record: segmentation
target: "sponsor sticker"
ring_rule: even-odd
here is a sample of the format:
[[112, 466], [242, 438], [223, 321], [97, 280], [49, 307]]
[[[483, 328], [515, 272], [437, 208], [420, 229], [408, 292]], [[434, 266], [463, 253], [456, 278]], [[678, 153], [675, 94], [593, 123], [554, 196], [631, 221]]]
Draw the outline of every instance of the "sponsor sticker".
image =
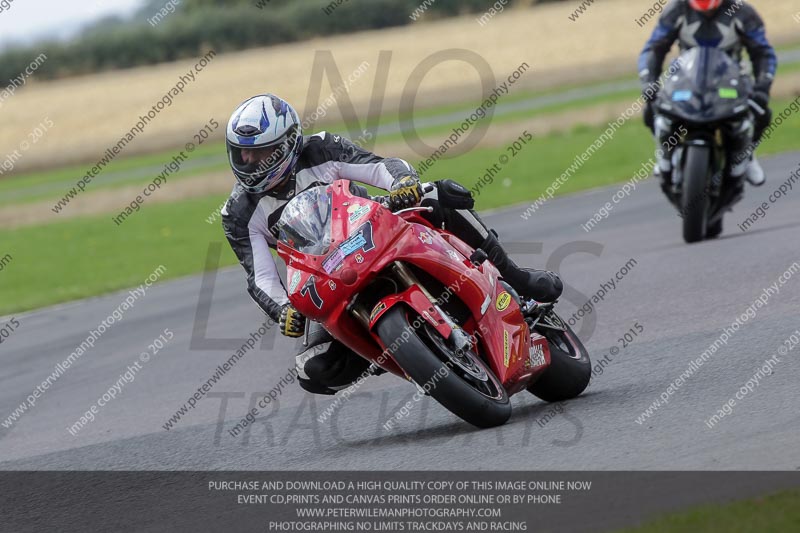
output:
[[290, 281], [289, 290], [288, 292], [291, 294], [295, 293], [298, 286], [301, 280], [301, 274], [299, 271], [295, 270]]
[[681, 90], [673, 92], [672, 96], [672, 100], [676, 102], [687, 101], [691, 100], [692, 96], [692, 91], [686, 90]]
[[504, 352], [504, 367], [508, 368], [510, 361], [510, 336], [507, 330], [504, 330], [503, 338]]
[[421, 242], [427, 245], [431, 245], [433, 241], [433, 237], [430, 233], [426, 231], [423, 231], [419, 233], [418, 237]]
[[383, 302], [379, 302], [373, 309], [371, 313], [369, 318], [371, 322], [382, 310], [386, 309], [386, 304]]
[[329, 280], [328, 282], [329, 288], [333, 291], [335, 291], [337, 287], [336, 283], [332, 280]]
[[531, 346], [530, 351], [530, 356], [531, 366], [536, 367], [541, 366], [547, 364], [544, 356], [542, 344], [536, 344]]
[[345, 258], [345, 255], [340, 248], [338, 248], [323, 261], [323, 269], [329, 274], [335, 271], [343, 262]]
[[364, 262], [364, 258], [362, 254], [358, 253], [360, 254], [356, 254], [355, 259], [356, 262], [360, 264]]
[[354, 223], [360, 220], [370, 212], [370, 206], [358, 204], [354, 204], [349, 206], [347, 210], [349, 214], [349, 222]]
[[460, 257], [459, 256], [454, 250], [449, 249], [448, 248], [447, 253], [454, 261], [460, 261]]
[[504, 291], [498, 295], [496, 302], [496, 307], [497, 311], [502, 311], [506, 310], [509, 306], [511, 302], [511, 295], [507, 292]]
[[[329, 274], [338, 269], [343, 263], [345, 258], [350, 255], [359, 250], [366, 252], [372, 251], [375, 247], [373, 239], [373, 231], [371, 222], [367, 222], [360, 229], [341, 244], [323, 261], [322, 265], [324, 270]], [[363, 262], [363, 257], [357, 262]]]

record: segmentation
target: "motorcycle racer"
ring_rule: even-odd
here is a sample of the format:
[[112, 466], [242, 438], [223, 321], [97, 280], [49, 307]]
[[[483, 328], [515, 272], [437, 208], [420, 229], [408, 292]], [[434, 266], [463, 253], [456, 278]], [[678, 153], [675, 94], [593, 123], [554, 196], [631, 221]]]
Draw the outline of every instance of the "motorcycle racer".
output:
[[[769, 108], [770, 92], [777, 68], [777, 58], [774, 50], [767, 38], [764, 23], [754, 8], [742, 0], [673, 0], [664, 10], [656, 27], [641, 53], [638, 65], [640, 79], [647, 104], [644, 115], [645, 124], [653, 131], [659, 146], [673, 134], [674, 126], [656, 118], [653, 105], [657, 93], [650, 89], [657, 81], [662, 71], [664, 59], [675, 41], [679, 41], [680, 51], [699, 46], [720, 48], [740, 62], [743, 49], [747, 50], [750, 59], [755, 80], [754, 90], [750, 97], [764, 112], [754, 114], [754, 124], [743, 123], [728, 132], [733, 163], [730, 170], [731, 177], [740, 179], [743, 175], [753, 186], [761, 186], [765, 181], [764, 171], [749, 147], [757, 145], [771, 120], [771, 112]], [[668, 152], [659, 158], [655, 175], [660, 175], [665, 193], [671, 181], [672, 163]]]
[[[309, 188], [329, 184], [338, 179], [346, 179], [390, 191], [389, 202], [393, 210], [416, 205], [423, 200], [435, 208], [433, 216], [438, 226], [443, 226], [474, 248], [482, 249], [512, 287], [519, 293], [541, 302], [554, 302], [564, 289], [561, 281], [555, 273], [520, 268], [510, 259], [498, 240], [496, 232], [487, 228], [472, 208], [474, 202], [468, 190], [450, 179], [437, 182], [435, 190], [423, 196], [417, 173], [406, 161], [398, 158], [383, 158], [363, 149], [344, 137], [323, 132], [304, 137], [297, 113], [288, 102], [272, 94], [262, 94], [250, 98], [239, 105], [231, 116], [226, 129], [226, 144], [229, 162], [237, 182], [221, 213], [225, 234], [247, 276], [248, 293], [265, 313], [278, 324], [282, 334], [295, 338], [304, 335], [306, 319], [290, 305], [271, 250], [277, 246], [277, 223], [287, 203], [299, 193]], [[368, 362], [351, 352], [313, 321], [309, 326], [308, 343], [298, 345], [298, 381], [306, 391], [322, 394], [332, 394], [352, 383], [368, 366]], [[362, 196], [366, 196], [366, 190], [354, 184]]]

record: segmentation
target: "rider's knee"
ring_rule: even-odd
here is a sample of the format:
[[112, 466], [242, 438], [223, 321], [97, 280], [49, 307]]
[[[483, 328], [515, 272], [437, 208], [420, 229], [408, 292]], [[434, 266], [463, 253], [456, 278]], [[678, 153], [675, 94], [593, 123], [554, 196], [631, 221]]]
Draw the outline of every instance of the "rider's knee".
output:
[[438, 200], [441, 207], [448, 209], [467, 210], [474, 208], [474, 199], [471, 192], [466, 188], [453, 180], [445, 179], [436, 182]]

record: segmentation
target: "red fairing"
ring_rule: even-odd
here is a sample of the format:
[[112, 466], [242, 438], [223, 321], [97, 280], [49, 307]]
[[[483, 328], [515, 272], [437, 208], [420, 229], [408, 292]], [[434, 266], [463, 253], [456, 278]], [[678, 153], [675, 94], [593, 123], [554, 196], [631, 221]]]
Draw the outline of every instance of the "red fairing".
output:
[[690, 0], [690, 5], [695, 11], [705, 12], [714, 10], [720, 7], [722, 0]]
[[[467, 259], [474, 250], [448, 232], [434, 228], [416, 212], [395, 215], [377, 202], [352, 195], [347, 180], [338, 180], [331, 185], [331, 245], [324, 255], [307, 255], [278, 242], [278, 252], [287, 264], [288, 295], [293, 306], [304, 315], [323, 324], [333, 336], [359, 354], [398, 376], [405, 377], [404, 373], [391, 358], [374, 330], [374, 326], [386, 311], [396, 305], [404, 305], [428, 322], [445, 338], [449, 337], [452, 328], [431, 299], [446, 302], [457, 297], [464, 302], [472, 315], [463, 326], [495, 374], [510, 394], [529, 386], [550, 364], [548, 342], [537, 334], [531, 334], [517, 303], [501, 284], [498, 270], [488, 261], [477, 267]], [[397, 261], [414, 266], [437, 279], [446, 289], [440, 294], [426, 294], [422, 288], [413, 286], [379, 300], [373, 308], [364, 311], [369, 316], [368, 326], [356, 318], [348, 307], [360, 293], [369, 294], [370, 287], [381, 272], [388, 269]]]

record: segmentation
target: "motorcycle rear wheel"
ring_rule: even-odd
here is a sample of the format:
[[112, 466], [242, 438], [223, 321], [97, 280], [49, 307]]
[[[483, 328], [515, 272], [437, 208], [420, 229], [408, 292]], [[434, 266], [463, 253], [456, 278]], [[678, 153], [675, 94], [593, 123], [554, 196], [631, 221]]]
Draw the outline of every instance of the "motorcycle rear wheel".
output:
[[[390, 352], [396, 362], [417, 385], [428, 389], [430, 396], [448, 410], [463, 420], [479, 428], [489, 428], [504, 424], [511, 416], [512, 408], [506, 391], [488, 366], [474, 352], [467, 352], [459, 356], [447, 346], [447, 341], [423, 320], [415, 320], [419, 316], [403, 306], [397, 306], [385, 313], [376, 326], [378, 335], [386, 347], [397, 346]], [[409, 333], [407, 340], [402, 341], [405, 333]], [[418, 327], [411, 326], [416, 322], [423, 324]]]
[[555, 317], [553, 321], [565, 329], [559, 330], [537, 326], [537, 332], [546, 337], [550, 349], [551, 363], [549, 367], [539, 379], [527, 388], [530, 393], [547, 402], [558, 402], [572, 399], [580, 395], [587, 387], [591, 379], [592, 368], [588, 352], [583, 344], [568, 325], [551, 311], [551, 315]]

